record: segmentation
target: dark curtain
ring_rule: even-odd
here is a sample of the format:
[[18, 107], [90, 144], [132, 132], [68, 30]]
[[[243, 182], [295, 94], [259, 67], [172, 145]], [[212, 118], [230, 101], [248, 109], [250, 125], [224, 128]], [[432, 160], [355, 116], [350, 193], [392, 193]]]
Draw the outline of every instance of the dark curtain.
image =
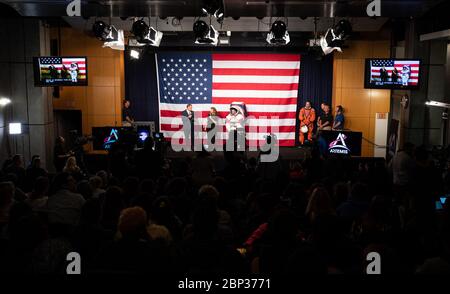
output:
[[127, 100], [130, 100], [132, 107], [132, 112], [136, 121], [154, 121], [155, 123], [156, 131], [159, 131], [159, 106], [158, 99], [157, 76], [155, 56], [154, 52], [146, 52], [141, 55], [140, 59], [134, 61], [125, 50], [125, 95]]
[[306, 53], [301, 56], [300, 76], [299, 83], [297, 115], [296, 134], [296, 142], [298, 142], [299, 125], [298, 114], [300, 110], [308, 100], [311, 102], [312, 106], [316, 111], [317, 116], [321, 114], [320, 103], [325, 102], [331, 106], [332, 98], [333, 67], [333, 59], [332, 55], [325, 56], [321, 59], [317, 59], [317, 55], [312, 54], [312, 55]]

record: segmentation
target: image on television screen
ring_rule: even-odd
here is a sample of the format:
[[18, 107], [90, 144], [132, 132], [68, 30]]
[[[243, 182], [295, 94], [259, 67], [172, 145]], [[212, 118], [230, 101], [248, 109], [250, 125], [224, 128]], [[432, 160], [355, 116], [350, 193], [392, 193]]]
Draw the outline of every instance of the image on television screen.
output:
[[137, 137], [136, 133], [132, 127], [114, 127], [108, 126], [104, 127], [92, 127], [93, 145], [93, 150], [110, 150], [114, 145], [119, 143], [124, 146], [133, 146], [136, 144], [138, 144], [141, 139]]
[[34, 66], [35, 86], [86, 86], [88, 81], [87, 64], [87, 57], [67, 57], [50, 56], [46, 57], [34, 57]]
[[365, 88], [378, 89], [416, 89], [419, 87], [420, 73], [420, 60], [392, 59], [366, 59], [365, 72]]
[[147, 138], [151, 136], [150, 126], [138, 126], [137, 129], [137, 137], [138, 135], [137, 146], [138, 148], [142, 148], [144, 147], [144, 143]]
[[119, 142], [121, 135], [120, 137], [120, 132], [119, 128], [111, 127], [94, 127], [92, 130], [92, 135], [94, 138], [93, 142], [93, 146], [94, 150], [107, 150], [111, 149], [111, 146], [116, 143]]

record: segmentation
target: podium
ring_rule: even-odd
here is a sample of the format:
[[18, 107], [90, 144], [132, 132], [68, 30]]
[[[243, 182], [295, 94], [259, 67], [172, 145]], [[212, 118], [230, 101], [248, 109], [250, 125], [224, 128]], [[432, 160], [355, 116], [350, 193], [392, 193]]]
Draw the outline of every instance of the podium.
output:
[[337, 129], [332, 131], [320, 131], [318, 140], [319, 144], [322, 154], [334, 155], [341, 156], [361, 156], [362, 138], [362, 132], [355, 132], [347, 130], [338, 131]]

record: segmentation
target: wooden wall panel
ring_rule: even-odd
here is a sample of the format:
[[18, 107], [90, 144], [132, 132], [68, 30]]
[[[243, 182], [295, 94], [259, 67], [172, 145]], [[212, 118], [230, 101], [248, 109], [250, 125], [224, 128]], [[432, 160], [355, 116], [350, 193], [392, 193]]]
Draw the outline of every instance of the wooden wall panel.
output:
[[388, 58], [390, 55], [389, 41], [384, 40], [380, 41], [353, 41], [347, 42], [348, 48], [344, 48], [344, 53], [334, 53], [333, 97], [332, 102], [333, 106], [341, 105], [345, 108], [346, 127], [354, 131], [362, 131], [364, 139], [362, 146], [362, 156], [367, 157], [373, 156], [373, 150], [374, 146], [368, 142], [374, 140], [375, 116], [377, 112], [386, 113], [390, 111], [390, 90], [380, 90], [364, 89], [364, 64], [366, 58]]
[[[75, 30], [70, 28], [61, 28], [61, 55], [87, 56], [88, 60], [88, 87], [62, 87], [60, 98], [53, 100], [54, 109], [78, 109], [82, 111], [82, 128], [84, 134], [91, 134], [92, 127], [97, 126], [121, 125], [121, 102], [125, 92], [124, 87], [124, 76], [123, 52], [106, 48], [102, 48], [102, 43], [95, 38], [88, 36], [84, 32]], [[58, 38], [58, 32], [55, 28], [51, 33], [52, 38]], [[87, 146], [87, 150], [91, 152], [91, 146]]]

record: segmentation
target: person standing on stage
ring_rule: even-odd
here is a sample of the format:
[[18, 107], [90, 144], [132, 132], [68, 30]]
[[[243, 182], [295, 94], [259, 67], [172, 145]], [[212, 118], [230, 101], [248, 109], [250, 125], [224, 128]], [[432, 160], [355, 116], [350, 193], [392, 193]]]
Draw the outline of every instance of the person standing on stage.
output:
[[391, 79], [393, 83], [397, 83], [399, 78], [399, 73], [397, 69], [398, 68], [394, 68], [391, 75]]
[[131, 109], [131, 103], [129, 100], [125, 100], [123, 101], [122, 118], [122, 125], [126, 127], [132, 126], [134, 122], [134, 118]]
[[215, 128], [219, 123], [219, 117], [217, 111], [218, 110], [214, 107], [211, 107], [207, 119], [207, 124], [206, 128], [208, 139], [208, 143], [210, 142], [213, 144], [215, 144], [215, 134], [213, 134], [213, 131]]
[[380, 70], [380, 76], [381, 82], [386, 82], [388, 78], [388, 73], [385, 67], [382, 67]]
[[330, 106], [326, 104], [325, 105], [323, 108], [323, 114], [319, 117], [318, 122], [318, 131], [326, 130], [330, 130], [332, 129], [333, 121], [333, 117], [331, 113], [330, 112]]
[[230, 113], [226, 117], [226, 127], [228, 134], [228, 141], [232, 137], [234, 140], [234, 145], [237, 149], [241, 149], [242, 146], [239, 143], [243, 140], [245, 140], [245, 132], [244, 123], [245, 118], [243, 114], [243, 110], [240, 106], [236, 105], [232, 105], [230, 108]]
[[190, 142], [190, 145], [193, 146], [194, 144], [194, 113], [192, 109], [192, 104], [187, 104], [185, 110], [181, 113], [183, 117], [183, 128], [185, 137], [185, 141], [186, 143], [189, 138]]
[[307, 132], [307, 137], [309, 142], [313, 141], [312, 140], [312, 136], [313, 132], [314, 122], [316, 118], [315, 110], [311, 107], [311, 105], [310, 101], [306, 101], [305, 105], [300, 111], [299, 115], [300, 125], [300, 129], [299, 140], [301, 145], [303, 145], [305, 140], [305, 135]]
[[343, 113], [343, 107], [340, 105], [339, 104], [336, 108], [335, 116], [332, 129], [335, 130], [342, 130], [344, 129], [344, 125], [345, 119]]

